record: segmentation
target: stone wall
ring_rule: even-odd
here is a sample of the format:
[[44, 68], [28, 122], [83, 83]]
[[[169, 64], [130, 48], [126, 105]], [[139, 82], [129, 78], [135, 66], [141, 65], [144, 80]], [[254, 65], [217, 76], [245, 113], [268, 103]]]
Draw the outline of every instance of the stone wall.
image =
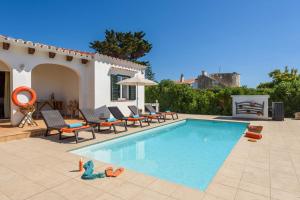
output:
[[231, 87], [239, 87], [240, 85], [240, 75], [238, 73], [234, 72], [232, 73], [220, 73], [210, 74], [210, 78], [211, 77], [217, 80], [226, 86]]

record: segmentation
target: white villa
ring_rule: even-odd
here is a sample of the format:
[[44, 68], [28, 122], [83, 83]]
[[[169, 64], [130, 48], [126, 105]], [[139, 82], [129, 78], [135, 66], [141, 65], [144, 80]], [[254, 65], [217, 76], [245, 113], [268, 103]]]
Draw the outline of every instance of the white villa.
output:
[[[38, 102], [42, 103], [47, 101], [53, 93], [56, 100], [62, 101], [65, 107], [69, 101], [74, 100], [79, 101], [79, 108], [90, 108], [101, 109], [104, 105], [111, 106], [117, 105], [126, 114], [130, 114], [127, 105], [136, 105], [136, 90], [135, 86], [120, 86], [115, 83], [120, 80], [133, 76], [138, 73], [144, 75], [145, 66], [96, 53], [83, 52], [46, 45], [7, 37], [0, 35], [0, 118], [4, 118], [11, 119], [11, 123], [14, 125], [18, 124], [23, 115], [18, 112], [18, 107], [11, 102], [11, 94], [14, 89], [24, 85], [32, 88], [36, 91]], [[144, 86], [139, 86], [138, 91], [139, 107], [144, 108]], [[28, 93], [18, 95], [18, 99], [23, 102], [28, 102]]]

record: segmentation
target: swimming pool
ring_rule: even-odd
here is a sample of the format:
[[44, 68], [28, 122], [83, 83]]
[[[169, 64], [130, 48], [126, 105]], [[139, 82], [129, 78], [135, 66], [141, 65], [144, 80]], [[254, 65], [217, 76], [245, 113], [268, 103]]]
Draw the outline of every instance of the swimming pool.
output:
[[142, 131], [138, 133], [85, 147], [72, 151], [72, 153], [78, 154], [88, 158], [110, 163], [140, 172], [183, 185], [204, 191], [230, 152], [245, 130], [248, 124], [242, 123], [188, 119], [148, 130]]

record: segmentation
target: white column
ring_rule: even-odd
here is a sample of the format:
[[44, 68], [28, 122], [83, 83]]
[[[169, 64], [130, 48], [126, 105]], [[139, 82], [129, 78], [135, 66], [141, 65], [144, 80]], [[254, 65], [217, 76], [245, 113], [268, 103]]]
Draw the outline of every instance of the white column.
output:
[[[12, 77], [11, 83], [12, 91], [17, 88], [21, 86], [24, 86], [31, 87], [31, 71], [27, 72], [28, 71], [19, 71], [15, 69], [12, 69], [11, 72], [11, 79]], [[14, 105], [11, 101], [11, 122], [13, 126], [18, 125], [23, 116], [18, 110], [18, 106]], [[18, 100], [21, 102], [28, 102], [30, 97], [31, 96], [27, 93], [20, 93], [22, 94], [18, 95]]]

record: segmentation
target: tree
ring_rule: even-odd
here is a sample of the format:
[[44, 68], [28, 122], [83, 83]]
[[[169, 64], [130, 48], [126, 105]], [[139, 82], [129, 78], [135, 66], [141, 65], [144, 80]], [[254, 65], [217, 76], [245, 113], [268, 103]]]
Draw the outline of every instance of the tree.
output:
[[277, 85], [282, 82], [291, 82], [295, 81], [300, 80], [300, 77], [298, 73], [298, 70], [294, 68], [291, 68], [291, 71], [287, 65], [283, 71], [279, 70], [281, 69], [276, 69], [273, 71], [269, 73], [269, 77], [273, 80], [270, 82], [268, 82], [259, 84], [257, 88], [273, 88]]
[[277, 84], [284, 81], [288, 82], [297, 80], [299, 79], [298, 70], [292, 67], [290, 71], [288, 66], [287, 65], [282, 73], [281, 70], [277, 69], [269, 73], [269, 75], [273, 80], [274, 84]]
[[152, 48], [152, 44], [148, 42], [148, 41], [144, 39], [145, 35], [144, 31], [134, 32], [116, 32], [113, 30], [105, 30], [105, 39], [102, 41], [97, 40], [90, 43], [90, 48], [94, 49], [97, 52], [101, 54], [118, 58], [130, 61], [147, 66], [145, 74], [146, 78], [151, 79], [149, 80], [154, 80], [154, 74], [150, 65], [149, 61], [138, 60], [143, 57], [148, 53], [149, 53]]

